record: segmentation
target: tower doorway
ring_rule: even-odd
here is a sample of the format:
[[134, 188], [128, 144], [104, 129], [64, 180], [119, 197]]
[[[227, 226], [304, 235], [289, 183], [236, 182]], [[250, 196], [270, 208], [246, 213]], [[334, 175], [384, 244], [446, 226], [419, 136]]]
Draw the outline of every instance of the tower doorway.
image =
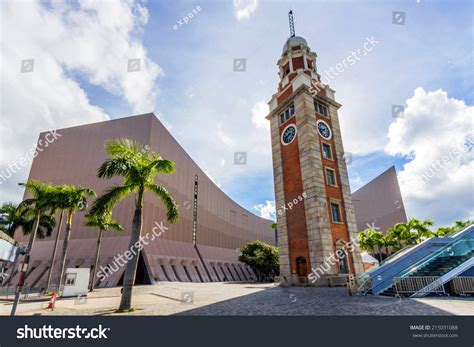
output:
[[347, 260], [347, 256], [346, 252], [343, 251], [343, 254], [339, 257], [339, 261], [340, 273], [343, 274], [347, 274], [349, 273], [349, 269]]
[[306, 258], [304, 257], [298, 257], [296, 260], [297, 271], [297, 275], [300, 277], [306, 277], [308, 273], [307, 269], [307, 265]]

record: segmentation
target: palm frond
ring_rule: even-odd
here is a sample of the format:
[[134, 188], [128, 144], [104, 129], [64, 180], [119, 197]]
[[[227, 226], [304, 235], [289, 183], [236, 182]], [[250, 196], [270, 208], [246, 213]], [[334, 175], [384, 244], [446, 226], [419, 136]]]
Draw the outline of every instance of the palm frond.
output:
[[115, 205], [117, 204], [129, 194], [134, 190], [129, 186], [114, 186], [106, 191], [105, 193], [95, 200], [89, 212], [90, 215], [96, 215], [100, 216], [112, 211]]
[[169, 175], [175, 172], [175, 165], [173, 161], [169, 160], [161, 159], [156, 159], [147, 166], [153, 171], [160, 174]]
[[117, 231], [123, 231], [123, 227], [116, 221], [112, 219], [112, 213], [110, 212], [105, 212], [105, 213], [101, 215], [97, 215], [87, 214], [86, 217], [86, 221], [85, 225], [89, 227], [92, 227], [97, 228], [100, 230], [109, 230], [113, 229]]
[[120, 138], [113, 140], [107, 140], [104, 146], [107, 152], [110, 156], [114, 158], [125, 157], [133, 157], [137, 155], [142, 150], [143, 146], [138, 142], [130, 139], [124, 138]]
[[135, 170], [133, 163], [127, 158], [121, 157], [123, 158], [116, 158], [108, 159], [98, 168], [97, 173], [99, 178], [109, 179], [115, 176], [127, 176], [131, 171]]
[[34, 205], [36, 201], [36, 199], [32, 198], [28, 199], [26, 199], [19, 203], [18, 206], [18, 211], [22, 212], [31, 209]]
[[[37, 236], [42, 239], [51, 236], [55, 225], [55, 218], [50, 215], [41, 215], [40, 219], [37, 232]], [[21, 227], [24, 235], [28, 235], [31, 234], [34, 225], [35, 217], [28, 219], [23, 219], [19, 224]]]
[[169, 193], [163, 186], [155, 184], [147, 184], [147, 188], [160, 198], [163, 202], [167, 211], [167, 217], [168, 221], [172, 223], [176, 223], [179, 219], [179, 207]]

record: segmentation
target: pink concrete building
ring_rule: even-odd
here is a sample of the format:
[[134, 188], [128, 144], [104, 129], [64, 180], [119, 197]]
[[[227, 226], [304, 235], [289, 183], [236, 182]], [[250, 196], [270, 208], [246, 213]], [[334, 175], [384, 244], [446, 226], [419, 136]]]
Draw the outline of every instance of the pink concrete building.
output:
[[[215, 185], [183, 149], [154, 115], [150, 113], [136, 116], [58, 130], [59, 137], [40, 152], [32, 164], [29, 179], [55, 184], [70, 184], [93, 188], [99, 196], [109, 187], [120, 182], [120, 178], [108, 180], [98, 178], [96, 170], [107, 157], [103, 144], [107, 139], [128, 138], [149, 146], [164, 158], [175, 161], [176, 171], [173, 175], [157, 177], [157, 182], [165, 186], [180, 206], [180, 221], [176, 224], [167, 223], [161, 201], [147, 192], [144, 201], [144, 221], [142, 235], [150, 234], [157, 225], [163, 226], [154, 230], [160, 235], [146, 245], [141, 253], [137, 274], [137, 283], [153, 283], [157, 281], [191, 281], [196, 282], [219, 281], [243, 281], [252, 279], [254, 275], [251, 270], [238, 261], [238, 249], [249, 241], [260, 240], [274, 245], [274, 233], [271, 227], [271, 221], [258, 217], [240, 206], [232, 200]], [[108, 274], [102, 278], [96, 278], [96, 285], [100, 287], [120, 285], [125, 266], [117, 266], [114, 257], [128, 249], [134, 208], [134, 197], [128, 197], [115, 208], [113, 217], [126, 229], [121, 233], [107, 231], [102, 243], [99, 269]], [[74, 219], [66, 267], [92, 267], [98, 231], [84, 226], [84, 213], [78, 213]], [[26, 287], [43, 288], [46, 283], [55, 236], [55, 232], [49, 239], [37, 240], [32, 252], [32, 256], [26, 279]], [[59, 262], [58, 255], [53, 271], [53, 279], [57, 277]], [[17, 232], [16, 238], [23, 244], [28, 239]], [[39, 140], [44, 139], [47, 133], [41, 133]], [[61, 240], [58, 245], [58, 254], [62, 246]], [[18, 282], [16, 273], [12, 283]], [[61, 238], [65, 235], [63, 226]], [[195, 196], [197, 204], [195, 211]]]
[[395, 168], [396, 167], [392, 166], [384, 172], [362, 187], [352, 193], [352, 200], [354, 205], [358, 231], [363, 231], [370, 226], [375, 228], [375, 230], [385, 232], [391, 227], [398, 223], [403, 223], [408, 222]]

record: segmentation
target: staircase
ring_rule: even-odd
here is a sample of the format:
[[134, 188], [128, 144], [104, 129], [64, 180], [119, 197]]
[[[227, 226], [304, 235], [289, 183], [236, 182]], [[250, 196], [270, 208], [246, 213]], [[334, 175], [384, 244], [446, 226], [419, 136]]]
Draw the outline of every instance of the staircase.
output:
[[[451, 271], [456, 271], [456, 268], [467, 262], [474, 257], [474, 250], [471, 248], [470, 250], [461, 254], [456, 252], [450, 254], [445, 251], [437, 256], [431, 257], [429, 260], [422, 263], [417, 266], [412, 267], [410, 271], [406, 272], [402, 277], [407, 278], [417, 278], [419, 281], [421, 277], [426, 279], [430, 278], [435, 279], [435, 278], [444, 279], [441, 283], [446, 283], [448, 280], [444, 277], [452, 275]], [[394, 285], [392, 285], [379, 294], [389, 296], [393, 296], [398, 295]], [[431, 282], [430, 286], [434, 286], [435, 282]], [[420, 292], [416, 295], [424, 295]], [[413, 292], [411, 295], [415, 295]]]
[[409, 275], [409, 277], [416, 276], [441, 276], [463, 263], [469, 259], [473, 256], [473, 252], [471, 251], [464, 255], [460, 256], [442, 257], [433, 259], [433, 260], [424, 266]]
[[[473, 251], [461, 256], [456, 256], [435, 258], [430, 262], [411, 273], [407, 277], [437, 276], [440, 277], [452, 270], [466, 261], [473, 257], [474, 253]], [[393, 285], [380, 293], [380, 295], [389, 296], [396, 296], [396, 291], [394, 285]]]
[[415, 289], [421, 286], [416, 292], [416, 296], [425, 295], [430, 288], [439, 292], [443, 291], [436, 287], [438, 279], [443, 283], [447, 283], [463, 269], [468, 265], [474, 263], [474, 224], [448, 238], [434, 238], [428, 239], [413, 247], [404, 250], [386, 260], [381, 266], [363, 274], [364, 278], [369, 278], [369, 288], [364, 287], [363, 293], [370, 293], [391, 296], [402, 293], [408, 296], [411, 288]]

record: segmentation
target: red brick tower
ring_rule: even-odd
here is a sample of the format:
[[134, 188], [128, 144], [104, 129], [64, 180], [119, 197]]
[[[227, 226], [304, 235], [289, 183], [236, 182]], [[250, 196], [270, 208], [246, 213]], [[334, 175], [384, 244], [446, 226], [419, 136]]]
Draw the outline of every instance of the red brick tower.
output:
[[359, 274], [363, 271], [360, 250], [351, 243], [351, 239], [357, 239], [357, 228], [351, 196], [337, 111], [341, 105], [335, 101], [334, 92], [328, 85], [322, 85], [316, 67], [316, 53], [312, 52], [304, 38], [294, 35], [291, 11], [290, 24], [292, 36], [285, 43], [281, 57], [278, 62], [280, 80], [277, 93], [273, 95], [269, 103], [271, 113], [266, 117], [271, 123], [271, 131], [280, 259], [280, 271], [282, 276], [306, 277], [311, 271], [331, 275], [345, 273]]

